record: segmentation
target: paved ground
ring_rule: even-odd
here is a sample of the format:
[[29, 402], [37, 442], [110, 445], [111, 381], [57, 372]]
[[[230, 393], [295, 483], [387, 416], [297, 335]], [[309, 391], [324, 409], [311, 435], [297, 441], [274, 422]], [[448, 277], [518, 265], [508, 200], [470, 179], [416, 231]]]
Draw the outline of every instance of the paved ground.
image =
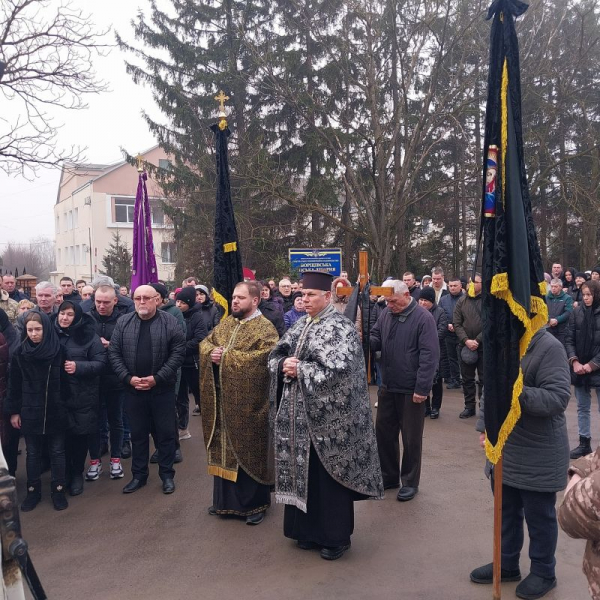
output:
[[[120, 493], [125, 480], [111, 481], [105, 472], [99, 481], [87, 484], [83, 495], [70, 500], [70, 509], [58, 514], [51, 508], [48, 480], [44, 480], [44, 499], [35, 511], [22, 516], [22, 525], [35, 564], [50, 599], [73, 600], [176, 600], [190, 598], [308, 600], [334, 599], [491, 600], [491, 587], [469, 583], [469, 570], [491, 560], [492, 540], [492, 494], [483, 473], [483, 452], [479, 447], [473, 419], [458, 420], [463, 401], [456, 391], [446, 393], [440, 420], [426, 422], [423, 472], [419, 496], [409, 503], [397, 503], [393, 489], [382, 502], [368, 501], [356, 503], [356, 523], [352, 549], [340, 560], [332, 563], [322, 560], [316, 552], [301, 551], [282, 535], [283, 506], [273, 506], [262, 525], [250, 528], [244, 522], [208, 516], [206, 510], [212, 499], [212, 480], [206, 473], [199, 417], [190, 418], [193, 438], [182, 443], [185, 461], [177, 467], [177, 491], [171, 496], [163, 496], [155, 469], [146, 487], [129, 497]], [[584, 544], [560, 533], [557, 555], [558, 588], [546, 597], [550, 600], [584, 600], [589, 597], [581, 566]], [[574, 399], [568, 410], [570, 439], [577, 439]], [[503, 598], [514, 598], [515, 583], [503, 585]], [[18, 475], [20, 494], [24, 494], [24, 465], [22, 460]], [[529, 566], [526, 556], [521, 561], [522, 572], [527, 573]], [[600, 427], [596, 412], [594, 430]]]

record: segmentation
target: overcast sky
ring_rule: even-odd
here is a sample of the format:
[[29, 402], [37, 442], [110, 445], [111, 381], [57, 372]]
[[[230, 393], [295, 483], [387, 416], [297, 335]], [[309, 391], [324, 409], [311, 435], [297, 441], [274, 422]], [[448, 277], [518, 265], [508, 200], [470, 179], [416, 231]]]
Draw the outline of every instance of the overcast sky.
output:
[[[59, 111], [56, 119], [65, 124], [58, 134], [58, 145], [64, 147], [78, 146], [87, 148], [84, 156], [88, 162], [111, 163], [121, 159], [120, 146], [132, 153], [148, 149], [156, 143], [141, 116], [142, 108], [154, 116], [158, 116], [158, 111], [152, 99], [150, 89], [134, 84], [125, 71], [124, 54], [116, 48], [110, 52], [109, 56], [95, 59], [95, 68], [100, 78], [108, 82], [111, 91], [88, 98], [89, 109], [78, 111]], [[8, 177], [0, 171], [0, 253], [8, 241], [25, 242], [42, 235], [54, 238], [53, 206], [57, 197], [59, 170], [40, 170], [37, 178], [30, 182], [19, 176]], [[133, 40], [131, 21], [137, 17], [138, 7], [148, 14], [148, 2], [144, 0], [103, 0], [97, 3], [86, 0], [73, 0], [74, 4], [91, 13], [93, 21], [100, 30], [112, 26], [124, 39]], [[0, 93], [0, 112], [3, 116], [10, 115], [10, 105]], [[112, 32], [107, 39], [114, 44], [114, 36]]]

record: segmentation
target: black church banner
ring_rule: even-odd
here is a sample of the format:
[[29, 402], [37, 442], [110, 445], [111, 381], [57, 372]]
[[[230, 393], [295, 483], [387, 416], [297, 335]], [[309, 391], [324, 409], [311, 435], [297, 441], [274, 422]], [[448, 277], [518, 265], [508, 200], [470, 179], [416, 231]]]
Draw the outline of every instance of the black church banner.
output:
[[519, 397], [523, 388], [521, 361], [533, 336], [547, 321], [547, 310], [544, 299], [546, 290], [540, 253], [533, 221], [525, 169], [522, 128], [519, 52], [514, 20], [526, 11], [528, 6], [518, 0], [495, 0], [488, 11], [488, 19], [492, 19], [484, 152], [484, 187], [482, 195], [482, 226], [484, 238], [482, 284], [483, 349], [484, 359], [486, 449], [487, 458], [494, 464], [500, 459], [505, 442], [521, 415]]
[[228, 139], [230, 131], [225, 120], [221, 119], [219, 123], [210, 127], [215, 134], [216, 152], [217, 187], [215, 218], [214, 249], [214, 267], [213, 292], [214, 300], [224, 308], [226, 317], [229, 313], [233, 291], [236, 285], [243, 280], [242, 262], [231, 194], [228, 160]]

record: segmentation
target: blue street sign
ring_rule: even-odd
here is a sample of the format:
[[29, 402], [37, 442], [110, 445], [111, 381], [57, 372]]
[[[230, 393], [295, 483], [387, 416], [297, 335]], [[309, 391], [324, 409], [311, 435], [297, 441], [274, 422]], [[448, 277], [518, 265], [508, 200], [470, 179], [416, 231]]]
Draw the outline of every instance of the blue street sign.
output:
[[341, 268], [342, 253], [340, 248], [323, 248], [321, 249], [289, 249], [289, 260], [292, 267], [300, 273], [313, 270], [327, 272], [335, 276], [340, 276]]

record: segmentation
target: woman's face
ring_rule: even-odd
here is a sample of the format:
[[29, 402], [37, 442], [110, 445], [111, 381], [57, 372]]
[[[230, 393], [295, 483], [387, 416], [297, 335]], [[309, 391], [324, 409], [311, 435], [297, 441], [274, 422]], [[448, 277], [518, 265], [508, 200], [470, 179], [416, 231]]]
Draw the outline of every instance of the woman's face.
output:
[[18, 309], [19, 314], [23, 314], [29, 310], [31, 309], [26, 306], [20, 306]]
[[302, 312], [305, 310], [302, 296], [300, 296], [295, 298], [294, 303], [294, 307], [297, 311]]
[[261, 293], [261, 298], [264, 299], [269, 299], [271, 290], [270, 289], [268, 286], [263, 286]]
[[594, 280], [600, 280], [600, 273], [596, 272], [597, 271], [592, 271], [591, 275], [591, 279]]
[[181, 300], [177, 299], [179, 300], [176, 300], [176, 306], [182, 311], [180, 312], [185, 312], [189, 309], [189, 305]]
[[197, 291], [196, 294], [196, 301], [199, 303], [204, 303], [206, 300], [206, 294], [202, 291]]
[[26, 326], [26, 330], [27, 336], [32, 342], [36, 344], [41, 342], [43, 338], [43, 328], [42, 324], [36, 321], [29, 321]]
[[58, 322], [60, 327], [65, 328], [69, 327], [73, 322], [75, 316], [75, 312], [73, 308], [67, 308], [59, 312], [58, 318]]
[[581, 277], [576, 277], [575, 282], [577, 286], [577, 287], [581, 287], [581, 285], [585, 282], [585, 278]]
[[573, 273], [572, 275], [571, 271], [568, 270], [566, 271], [565, 272], [565, 280], [568, 282], [572, 282], [573, 280]]
[[593, 301], [593, 296], [589, 288], [585, 287], [582, 291], [582, 298], [584, 303], [586, 307], [590, 307], [592, 305]]

